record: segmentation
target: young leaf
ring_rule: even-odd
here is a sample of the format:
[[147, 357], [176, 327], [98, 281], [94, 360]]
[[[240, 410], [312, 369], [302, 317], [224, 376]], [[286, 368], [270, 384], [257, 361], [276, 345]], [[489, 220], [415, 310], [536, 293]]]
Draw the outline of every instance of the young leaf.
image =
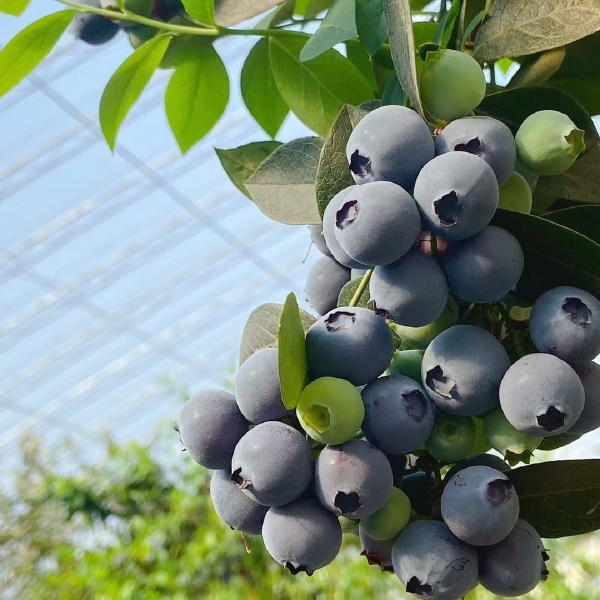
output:
[[35, 69], [49, 53], [66, 30], [76, 13], [74, 10], [65, 10], [48, 15], [32, 23], [12, 38], [0, 52], [0, 98], [13, 88]]
[[387, 31], [383, 6], [383, 0], [356, 0], [356, 23], [359, 39], [369, 55], [373, 56], [387, 38]]
[[600, 244], [568, 228], [541, 217], [503, 210], [498, 210], [491, 224], [504, 228], [515, 236], [521, 244], [525, 258], [524, 272], [517, 286], [517, 296], [532, 303], [544, 292], [559, 286], [572, 286], [584, 289], [596, 296], [600, 296]]
[[359, 104], [373, 97], [370, 86], [349, 60], [333, 49], [328, 50], [308, 63], [300, 62], [299, 55], [307, 38], [303, 36], [290, 37], [270, 37], [270, 52], [273, 74], [278, 88], [286, 103], [301, 121], [320, 135], [325, 136], [344, 103]]
[[401, 86], [407, 95], [414, 109], [423, 116], [424, 112], [419, 93], [415, 47], [412, 25], [410, 4], [408, 0], [384, 0], [384, 6], [388, 31], [391, 52], [397, 76]]
[[495, 0], [490, 10], [489, 17], [479, 30], [475, 42], [475, 58], [486, 61], [507, 57], [523, 56], [566, 45], [600, 30], [600, 13], [597, 0], [556, 0], [549, 2], [542, 0]]
[[251, 115], [270, 137], [275, 137], [287, 115], [289, 110], [287, 105], [281, 96], [274, 80], [269, 57], [269, 42], [267, 38], [262, 38], [251, 50], [242, 69], [240, 83], [243, 100]]
[[453, 35], [456, 29], [461, 10], [463, 0], [453, 0], [450, 10], [445, 14], [443, 19], [438, 25], [438, 29], [434, 40], [436, 44], [446, 48], [455, 46], [452, 43]]
[[306, 137], [294, 140], [277, 148], [270, 156], [263, 161], [253, 175], [246, 181], [245, 186], [259, 209], [271, 219], [288, 224], [317, 224], [321, 222], [317, 204], [315, 188], [315, 177], [320, 153], [323, 142], [320, 138]]
[[214, 14], [215, 10], [215, 0], [181, 0], [187, 14], [196, 22], [206, 25], [215, 25], [215, 20]]
[[555, 538], [581, 534], [600, 529], [600, 459], [553, 461], [520, 467], [507, 473], [514, 485], [520, 501], [520, 517], [530, 523], [543, 538]]
[[308, 372], [305, 339], [305, 335], [302, 318], [295, 295], [291, 292], [286, 298], [281, 314], [278, 335], [278, 349], [279, 375], [281, 386], [281, 393], [284, 406], [288, 409], [294, 409], [298, 402], [299, 397], [306, 384], [308, 377]]
[[31, 0], [0, 0], [0, 12], [13, 16], [20, 16], [30, 4]]
[[302, 49], [299, 56], [301, 61], [304, 62], [311, 60], [322, 54], [336, 45], [350, 39], [357, 37], [357, 28], [355, 18], [355, 0], [337, 0], [329, 11], [320, 25], [319, 29], [309, 39]]
[[[350, 281], [344, 285], [339, 294], [337, 305], [339, 307], [348, 307], [360, 284], [362, 278], [358, 278]], [[357, 306], [363, 308], [373, 308], [369, 305], [370, 297], [369, 286], [367, 285]]]
[[316, 178], [316, 190], [319, 212], [322, 217], [327, 205], [336, 194], [343, 189], [354, 184], [348, 165], [346, 154], [346, 147], [350, 134], [357, 124], [369, 111], [349, 105], [345, 105], [340, 112], [332, 126], [331, 130], [323, 145], [319, 160]]
[[569, 228], [587, 237], [600, 244], [600, 206], [591, 206], [580, 206], [558, 210], [552, 212], [544, 215], [544, 218]]
[[[260, 305], [251, 312], [246, 323], [242, 334], [240, 350], [240, 365], [250, 356], [261, 348], [277, 347], [281, 314], [283, 309], [283, 305], [269, 303]], [[300, 315], [305, 333], [316, 320], [308, 313], [300, 309]]]
[[116, 139], [120, 126], [150, 80], [154, 72], [159, 65], [168, 47], [170, 39], [168, 36], [157, 36], [142, 45], [125, 60], [110, 79], [102, 95], [99, 114], [101, 128], [110, 148], [114, 150]]
[[276, 141], [262, 141], [260, 142], [254, 142], [232, 149], [215, 149], [215, 150], [223, 168], [235, 186], [245, 195], [249, 198], [251, 197], [244, 185], [246, 181], [256, 170], [261, 163], [282, 144]]

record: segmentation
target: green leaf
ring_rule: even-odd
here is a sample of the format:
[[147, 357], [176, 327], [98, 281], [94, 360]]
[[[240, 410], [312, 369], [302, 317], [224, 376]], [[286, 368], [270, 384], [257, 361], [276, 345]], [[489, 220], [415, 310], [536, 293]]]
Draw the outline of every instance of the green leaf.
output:
[[291, 292], [286, 298], [281, 315], [278, 336], [278, 348], [279, 376], [281, 384], [281, 392], [283, 403], [288, 410], [296, 407], [300, 395], [306, 384], [308, 377], [308, 370], [306, 353], [305, 336], [302, 318], [295, 295]]
[[327, 205], [336, 194], [343, 189], [354, 184], [346, 157], [346, 146], [351, 132], [361, 119], [369, 112], [349, 105], [345, 105], [334, 122], [330, 132], [324, 143], [320, 156], [316, 177], [316, 190], [319, 212], [322, 217]]
[[0, 12], [13, 16], [20, 16], [30, 4], [31, 0], [0, 0]]
[[506, 57], [523, 56], [566, 45], [600, 30], [600, 12], [597, 0], [554, 0], [550, 2], [543, 0], [495, 0], [489, 12], [489, 17], [479, 30], [475, 42], [475, 57], [480, 60], [488, 61]]
[[319, 157], [323, 142], [319, 137], [304, 137], [292, 141], [279, 147], [263, 161], [251, 177], [246, 181], [245, 186], [254, 202], [263, 213], [273, 220], [288, 224], [317, 224], [321, 222], [316, 199], [315, 178]]
[[600, 244], [568, 228], [541, 217], [503, 210], [498, 210], [492, 221], [494, 225], [504, 228], [515, 236], [521, 244], [525, 258], [524, 272], [517, 286], [517, 296], [532, 303], [543, 293], [555, 287], [567, 285], [580, 288], [600, 297]]
[[587, 237], [600, 244], [600, 206], [588, 205], [590, 206], [580, 206], [554, 211], [545, 215], [544, 218], [578, 232]]
[[281, 142], [277, 142], [273, 140], [269, 140], [264, 142], [255, 142], [227, 150], [215, 149], [223, 168], [237, 189], [250, 199], [252, 199], [246, 188], [245, 184], [247, 180], [258, 167], [263, 160], [281, 146]]
[[295, 0], [284, 0], [286, 1], [276, 7], [266, 15], [256, 24], [255, 28], [260, 30], [272, 28], [287, 20], [290, 20], [294, 14]]
[[276, 141], [262, 141], [260, 142], [254, 142], [232, 149], [215, 149], [222, 166], [225, 171], [235, 186], [245, 195], [249, 198], [251, 197], [244, 184], [247, 180], [256, 170], [261, 163], [282, 144]]
[[[348, 307], [360, 284], [362, 278], [358, 278], [347, 282], [341, 290], [338, 298], [337, 307]], [[369, 286], [368, 283], [357, 306], [363, 308], [373, 308], [369, 305], [370, 299], [370, 295]]]
[[281, 4], [283, 0], [217, 0], [214, 13], [216, 24], [226, 27], [231, 27], [251, 18], [267, 11], [277, 5]]
[[212, 129], [224, 112], [229, 99], [229, 81], [226, 69], [220, 57], [212, 46], [191, 38], [190, 42], [195, 50], [193, 57], [179, 64], [172, 76], [166, 90], [165, 99], [165, 107], [168, 121], [182, 153], [186, 152], [197, 142]]
[[397, 76], [401, 86], [407, 95], [414, 109], [423, 116], [424, 112], [419, 93], [415, 48], [410, 3], [406, 0], [384, 0], [384, 5], [391, 52]]
[[373, 56], [381, 46], [387, 37], [387, 29], [385, 19], [383, 4], [383, 0], [356, 0], [356, 25], [360, 41], [370, 56]]
[[386, 83], [382, 96], [382, 105], [389, 105], [393, 104], [398, 105], [404, 105], [406, 100], [406, 96], [399, 83], [395, 73], [392, 73], [389, 77]]
[[357, 40], [353, 40], [346, 42], [346, 54], [348, 58], [368, 83], [374, 92], [378, 92], [379, 88], [377, 82], [371, 63], [371, 60], [368, 54], [362, 45]]
[[305, 62], [313, 59], [340, 43], [357, 37], [357, 26], [355, 20], [355, 0], [337, 0], [333, 5], [321, 23], [319, 29], [311, 36], [302, 49], [299, 56], [301, 61]]
[[48, 15], [32, 23], [12, 38], [0, 52], [0, 98], [13, 88], [35, 69], [50, 52], [66, 30], [76, 13], [72, 10], [65, 10]]
[[410, 0], [410, 5], [411, 11], [415, 13], [419, 13], [423, 11], [426, 6], [432, 2], [429, 0]]
[[335, 50], [331, 49], [307, 63], [300, 62], [299, 55], [308, 36], [270, 37], [270, 52], [273, 74], [278, 88], [286, 103], [301, 121], [321, 136], [326, 136], [330, 127], [342, 106], [346, 103], [358, 105], [374, 96], [367, 82], [349, 60]]
[[544, 52], [527, 60], [528, 56], [521, 64], [521, 67], [511, 79], [507, 87], [509, 88], [540, 85], [544, 85], [560, 67], [566, 55], [565, 47], [561, 47]]
[[215, 0], [181, 0], [185, 10], [190, 17], [195, 21], [202, 24], [211, 26], [215, 24], [215, 18], [214, 14], [215, 10]]
[[288, 107], [281, 95], [274, 80], [269, 57], [269, 42], [267, 38], [262, 38], [251, 50], [242, 68], [240, 83], [243, 100], [251, 115], [269, 136], [275, 137], [287, 115], [289, 111]]
[[102, 95], [99, 114], [101, 128], [110, 148], [114, 150], [117, 135], [120, 127], [128, 113], [150, 80], [154, 72], [159, 65], [168, 47], [170, 39], [168, 36], [157, 36], [142, 45], [124, 61], [110, 79]]
[[[257, 351], [262, 348], [277, 347], [281, 315], [284, 305], [268, 303], [269, 304], [263, 304], [254, 309], [249, 316], [243, 330], [240, 349], [240, 364], [244, 362], [247, 358]], [[300, 315], [305, 333], [315, 321], [315, 318], [305, 311], [300, 310]]]
[[451, 48], [455, 45], [451, 43], [456, 29], [461, 10], [463, 0], [453, 0], [450, 10], [445, 14], [443, 19], [439, 24], [436, 36], [435, 43], [445, 48]]
[[434, 22], [417, 22], [413, 24], [413, 31], [415, 47], [417, 49], [424, 44], [433, 42], [437, 29], [437, 24]]
[[297, 0], [297, 7], [304, 4], [307, 6], [302, 10], [296, 10], [296, 14], [303, 15], [305, 19], [314, 19], [318, 15], [329, 8], [332, 4], [334, 0]]
[[468, 42], [476, 28], [481, 24], [487, 14], [486, 10], [482, 10], [476, 15], [472, 19], [465, 29], [461, 36], [461, 48], [463, 51], [466, 47]]
[[566, 433], [561, 434], [549, 437], [543, 439], [537, 450], [544, 451], [552, 451], [559, 448], [563, 447], [578, 440], [581, 436], [572, 434]]
[[507, 473], [514, 485], [520, 501], [520, 517], [530, 523], [543, 538], [556, 538], [586, 533], [600, 529], [600, 460], [578, 460], [552, 461], [520, 467]]

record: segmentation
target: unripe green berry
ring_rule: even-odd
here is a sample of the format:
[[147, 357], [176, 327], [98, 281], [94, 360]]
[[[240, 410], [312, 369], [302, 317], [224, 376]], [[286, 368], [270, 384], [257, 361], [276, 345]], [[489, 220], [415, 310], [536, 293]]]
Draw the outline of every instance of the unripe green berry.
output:
[[402, 375], [410, 378], [422, 385], [421, 367], [424, 351], [416, 349], [412, 350], [396, 351], [387, 372], [391, 375]]
[[439, 412], [436, 418], [435, 424], [431, 434], [425, 445], [426, 448], [433, 457], [440, 461], [448, 463], [453, 463], [463, 459], [470, 455], [476, 441], [476, 428], [475, 423], [472, 417], [454, 415], [447, 413]]
[[487, 453], [492, 447], [490, 443], [485, 434], [484, 426], [484, 422], [482, 418], [478, 417], [473, 418], [475, 424], [476, 430], [476, 437], [475, 442], [470, 452], [470, 455], [478, 455]]
[[532, 194], [530, 186], [524, 177], [517, 172], [513, 172], [509, 178], [499, 189], [499, 201], [498, 208], [529, 214], [530, 214], [532, 206]]
[[585, 148], [584, 131], [578, 128], [567, 115], [553, 110], [543, 110], [532, 114], [522, 123], [516, 135], [517, 153], [524, 166], [541, 175], [557, 175], [568, 169]]
[[440, 48], [436, 51], [427, 53], [420, 80], [420, 89], [422, 101], [426, 112], [433, 118], [444, 121], [449, 121], [466, 116], [483, 101], [486, 91], [486, 83], [484, 74], [480, 66], [474, 58], [462, 52]]
[[410, 520], [411, 508], [410, 502], [406, 494], [398, 488], [393, 487], [387, 500], [383, 507], [374, 513], [361, 520], [360, 524], [368, 536], [376, 540], [388, 540], [397, 536], [406, 526]]

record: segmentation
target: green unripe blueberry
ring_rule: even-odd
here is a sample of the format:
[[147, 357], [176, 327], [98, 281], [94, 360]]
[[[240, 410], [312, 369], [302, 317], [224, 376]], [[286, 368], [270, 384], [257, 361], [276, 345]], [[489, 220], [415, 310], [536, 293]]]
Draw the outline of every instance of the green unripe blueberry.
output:
[[410, 501], [405, 493], [394, 486], [386, 502], [382, 508], [360, 521], [361, 526], [367, 534], [367, 535], [376, 540], [388, 540], [397, 536], [406, 526], [410, 520], [411, 508]]
[[524, 177], [515, 171], [503, 185], [499, 189], [499, 201], [498, 208], [529, 214], [530, 214], [532, 206], [532, 194], [530, 186]]
[[517, 153], [520, 160], [524, 166], [541, 175], [557, 175], [568, 169], [585, 148], [584, 131], [578, 128], [567, 115], [553, 110], [543, 110], [532, 114], [522, 123], [516, 135]]
[[474, 417], [474, 421], [476, 429], [476, 437], [474, 445], [470, 452], [470, 455], [475, 455], [484, 454], [491, 450], [492, 446], [487, 437], [485, 433], [484, 423], [483, 419], [478, 417]]
[[517, 430], [509, 423], [500, 407], [499, 407], [486, 414], [483, 418], [485, 435], [494, 449], [500, 453], [511, 463], [515, 463], [521, 461], [528, 463], [534, 450], [541, 444], [543, 438], [530, 435]]
[[424, 351], [416, 349], [410, 350], [396, 351], [388, 369], [389, 375], [402, 375], [410, 378], [422, 385], [421, 367]]
[[449, 296], [447, 302], [442, 314], [436, 320], [429, 324], [421, 327], [411, 327], [394, 324], [394, 328], [399, 337], [412, 346], [417, 349], [426, 349], [430, 342], [443, 331], [457, 324], [458, 320], [459, 310], [455, 301]]
[[423, 104], [427, 113], [438, 120], [449, 121], [466, 116], [483, 100], [486, 92], [486, 83], [484, 74], [480, 66], [475, 59], [463, 52], [441, 48], [436, 51], [427, 53], [420, 80], [420, 88]]
[[297, 416], [306, 433], [313, 439], [324, 444], [336, 445], [344, 443], [354, 437], [360, 427], [364, 417], [364, 405], [359, 391], [349, 382], [341, 379], [330, 377], [322, 377], [309, 384], [301, 393], [296, 410]]
[[448, 413], [438, 412], [433, 430], [425, 445], [426, 448], [433, 457], [440, 461], [448, 463], [453, 463], [463, 459], [470, 455], [476, 440], [476, 426], [473, 418], [464, 416], [454, 415]]

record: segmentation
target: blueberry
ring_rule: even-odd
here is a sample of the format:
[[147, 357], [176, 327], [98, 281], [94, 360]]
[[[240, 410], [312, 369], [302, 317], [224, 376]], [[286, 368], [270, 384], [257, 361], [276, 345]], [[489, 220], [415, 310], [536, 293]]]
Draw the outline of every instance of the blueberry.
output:
[[225, 391], [217, 390], [206, 390], [192, 397], [182, 407], [176, 427], [182, 442], [190, 456], [199, 464], [210, 469], [224, 469], [229, 467], [232, 456], [237, 443], [248, 430], [248, 423], [240, 411], [234, 397]]
[[518, 156], [525, 167], [541, 175], [557, 175], [568, 169], [575, 161], [579, 154], [585, 150], [584, 131], [578, 128], [568, 116], [560, 112], [552, 110], [543, 110], [532, 114], [523, 121], [516, 135], [516, 141]]
[[424, 353], [423, 350], [410, 349], [396, 352], [388, 369], [388, 373], [391, 375], [400, 375], [405, 376], [413, 380], [422, 385], [421, 372], [421, 366]]
[[310, 445], [302, 434], [286, 424], [276, 421], [271, 421], [255, 426], [240, 440], [235, 449], [231, 463], [231, 479], [253, 500], [263, 505], [274, 506], [286, 504], [298, 498], [307, 488], [312, 478], [312, 457]]
[[316, 500], [302, 498], [284, 506], [273, 507], [268, 511], [264, 521], [262, 532], [266, 549], [273, 559], [282, 565], [293, 575], [303, 572], [310, 576], [314, 571], [327, 565], [333, 561], [339, 552], [342, 540], [342, 530], [338, 519]]
[[419, 211], [412, 197], [401, 187], [388, 181], [374, 181], [354, 188], [346, 194], [336, 214], [335, 223], [335, 235], [342, 249], [353, 259], [364, 265], [371, 266], [390, 264], [403, 256], [414, 244], [421, 230], [421, 220]]
[[[98, 45], [103, 44], [111, 40], [119, 30], [119, 26], [109, 19], [101, 16], [89, 13], [77, 13], [72, 20], [70, 27], [70, 32], [78, 39], [90, 45]], [[100, 0], [81, 0], [81, 4], [96, 8], [100, 8]]]
[[476, 427], [472, 417], [455, 415], [439, 412], [436, 417], [434, 426], [430, 436], [425, 445], [426, 448], [433, 457], [442, 462], [451, 463], [461, 460], [467, 457], [471, 452], [476, 440]]
[[515, 140], [509, 128], [499, 120], [485, 116], [475, 116], [456, 120], [446, 126], [435, 139], [436, 154], [438, 155], [453, 151], [467, 152], [481, 158], [490, 165], [496, 176], [499, 185], [504, 184], [514, 171], [516, 159], [516, 147]]
[[453, 534], [466, 543], [477, 546], [486, 546], [498, 543], [508, 535], [516, 524], [519, 513], [519, 500], [512, 483], [501, 471], [485, 466], [472, 466], [460, 471], [449, 480], [442, 494], [441, 507], [442, 518]]
[[537, 299], [531, 311], [529, 322], [531, 337], [535, 346], [539, 351], [552, 354], [571, 364], [583, 364], [595, 358], [600, 352], [600, 301], [589, 293], [577, 288], [562, 286], [547, 291]]
[[518, 241], [510, 232], [495, 226], [487, 226], [477, 234], [465, 240], [450, 242], [442, 260], [442, 267], [447, 279], [450, 290], [460, 298], [471, 303], [485, 303], [499, 301], [511, 290], [515, 287], [524, 269], [524, 254]]
[[464, 543], [455, 537], [444, 523], [431, 520], [418, 520], [410, 523], [397, 538], [392, 549], [392, 560], [394, 571], [404, 586], [406, 591], [428, 600], [459, 600], [477, 585], [478, 567], [478, 558], [476, 549]]
[[258, 504], [241, 491], [231, 479], [229, 469], [216, 470], [212, 476], [210, 486], [210, 494], [215, 511], [221, 520], [233, 529], [241, 531], [250, 535], [260, 535], [265, 516], [269, 507]]
[[306, 343], [308, 362], [313, 378], [328, 376], [345, 379], [356, 386], [364, 385], [381, 375], [389, 365], [394, 352], [394, 347], [392, 335], [384, 319], [367, 309], [354, 307], [340, 307], [329, 312], [313, 324], [307, 332]]
[[533, 200], [531, 187], [525, 178], [519, 173], [515, 171], [510, 176], [508, 180], [500, 186], [499, 193], [499, 199], [498, 208], [529, 214], [531, 213]]
[[503, 410], [499, 407], [484, 416], [484, 423], [485, 433], [487, 438], [495, 450], [510, 460], [521, 460], [528, 463], [533, 451], [541, 444], [543, 437], [535, 436], [517, 430], [511, 425], [504, 415]]
[[292, 415], [293, 411], [287, 410], [283, 404], [280, 385], [278, 361], [278, 350], [274, 348], [262, 348], [253, 354], [242, 363], [235, 378], [235, 391], [237, 403], [241, 412], [250, 422], [257, 424], [267, 421], [275, 420]]
[[360, 184], [375, 181], [389, 181], [397, 184], [408, 190], [412, 189], [417, 176], [422, 167], [435, 156], [434, 143], [426, 122], [414, 111], [406, 107], [395, 105], [388, 105], [373, 110], [360, 121], [349, 137], [346, 149], [346, 154], [350, 170], [356, 183]]
[[504, 473], [510, 471], [510, 467], [504, 460], [497, 456], [490, 454], [479, 454], [472, 456], [458, 462], [451, 468], [447, 472], [444, 476], [444, 481], [447, 482], [456, 474], [467, 467], [476, 466], [487, 466]]
[[420, 90], [423, 104], [427, 113], [431, 116], [443, 121], [450, 121], [465, 116], [480, 104], [486, 94], [486, 83], [484, 73], [476, 60], [464, 52], [441, 48], [436, 51], [427, 53], [420, 78]]
[[600, 365], [594, 362], [589, 362], [575, 367], [575, 370], [583, 385], [585, 394], [585, 400], [584, 407], [580, 416], [573, 426], [569, 429], [568, 434], [582, 435], [600, 427]]
[[442, 313], [447, 303], [448, 291], [446, 280], [441, 268], [434, 259], [414, 248], [398, 261], [390, 265], [375, 267], [370, 282], [370, 295], [375, 307], [375, 311], [391, 319], [398, 324], [411, 327], [422, 327], [435, 321]]
[[384, 505], [380, 509], [361, 520], [361, 526], [366, 534], [372, 538], [379, 541], [388, 540], [394, 537], [404, 529], [408, 523], [410, 518], [411, 506], [408, 498], [405, 493], [396, 487], [392, 487]]
[[332, 258], [325, 256], [315, 263], [309, 273], [306, 283], [306, 290], [307, 300], [319, 315], [323, 315], [336, 307], [339, 295], [344, 285], [350, 281], [350, 269], [342, 265]]
[[502, 344], [488, 331], [472, 325], [457, 325], [446, 330], [434, 339], [425, 351], [422, 364], [422, 375], [425, 391], [439, 408], [451, 413], [467, 416], [482, 415], [497, 406], [499, 401], [498, 391], [502, 378], [510, 366], [510, 360]]
[[146, 42], [156, 36], [158, 32], [156, 28], [145, 25], [137, 25], [127, 28], [126, 32], [131, 46], [134, 50], [138, 48]]
[[567, 363], [556, 357], [548, 354], [531, 354], [523, 357], [513, 364], [506, 373], [500, 386], [500, 401], [503, 412], [510, 424], [518, 430], [533, 436], [546, 437], [553, 436], [568, 431], [576, 422], [583, 410], [585, 398], [584, 388], [577, 374]]
[[491, 220], [497, 208], [499, 197], [499, 189], [494, 171], [483, 159], [465, 152], [449, 152], [436, 157], [425, 166], [420, 173], [415, 184], [414, 197], [421, 210], [425, 228], [451, 240], [460, 240], [468, 238], [482, 230]]
[[362, 398], [365, 408], [365, 416], [362, 426], [366, 439], [387, 454], [405, 454], [413, 451], [422, 446], [430, 435], [435, 419], [435, 408], [423, 389], [416, 381], [403, 376], [384, 376], [368, 384], [362, 391]]
[[323, 228], [322, 224], [318, 224], [314, 225], [310, 225], [308, 226], [312, 242], [319, 251], [326, 256], [332, 256], [331, 252], [327, 246], [323, 233]]
[[354, 260], [344, 251], [339, 243], [335, 234], [337, 213], [344, 201], [345, 197], [358, 186], [351, 186], [342, 190], [331, 199], [324, 212], [322, 226], [323, 236], [327, 246], [333, 257], [339, 263], [351, 269], [363, 269], [364, 265]]
[[315, 488], [318, 499], [327, 508], [339, 516], [343, 516], [354, 519], [361, 519], [380, 509], [385, 503], [392, 489], [393, 475], [389, 462], [382, 452], [364, 440], [352, 439], [343, 444], [335, 446], [328, 446], [320, 453], [315, 466]]
[[361, 555], [366, 557], [369, 565], [377, 565], [382, 570], [393, 571], [391, 555], [395, 538], [388, 540], [376, 540], [367, 535], [362, 526], [359, 526], [359, 534], [362, 550]]
[[538, 533], [530, 524], [523, 520], [518, 520], [516, 525], [508, 536], [497, 544], [479, 549], [479, 581], [488, 590], [495, 594], [505, 597], [514, 597], [526, 594], [534, 589], [540, 581], [546, 581], [548, 574], [545, 561], [549, 559], [542, 541]]
[[312, 439], [324, 444], [342, 444], [354, 437], [360, 427], [364, 417], [364, 408], [360, 394], [352, 384], [345, 380], [332, 377], [322, 377], [312, 382], [305, 387], [299, 398], [296, 410], [297, 417], [305, 431]]
[[427, 516], [431, 514], [433, 500], [432, 495], [432, 491], [435, 486], [435, 481], [433, 475], [422, 471], [419, 471], [403, 477], [401, 488], [410, 500], [411, 507], [418, 515]]
[[401, 488], [403, 479], [406, 471], [407, 464], [407, 460], [406, 455], [402, 454], [386, 454], [386, 457], [390, 466], [392, 470], [393, 478], [393, 483], [394, 487]]

